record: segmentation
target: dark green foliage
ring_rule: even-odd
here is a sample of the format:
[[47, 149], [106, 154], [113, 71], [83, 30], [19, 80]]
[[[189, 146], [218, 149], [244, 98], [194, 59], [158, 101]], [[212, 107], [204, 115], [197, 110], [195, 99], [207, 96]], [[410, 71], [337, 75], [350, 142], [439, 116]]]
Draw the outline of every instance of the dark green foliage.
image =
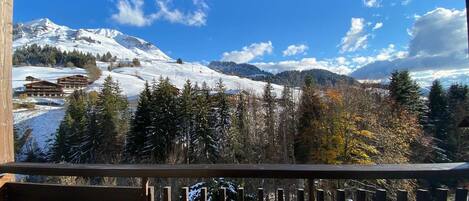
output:
[[282, 153], [282, 162], [287, 163], [292, 162], [294, 158], [293, 151], [293, 147], [291, 147], [294, 137], [296, 133], [296, 124], [295, 107], [295, 103], [293, 99], [292, 89], [289, 86], [285, 85], [282, 94], [282, 96], [279, 102], [279, 105], [282, 110], [280, 113], [278, 129], [278, 133], [280, 143], [282, 148], [283, 148]]
[[467, 116], [469, 115], [469, 93], [469, 88], [464, 85], [455, 84], [450, 86], [448, 90], [448, 106], [450, 114], [449, 122], [448, 141], [448, 147], [450, 154], [450, 158], [455, 162], [460, 162], [469, 160], [469, 133], [467, 129], [458, 128], [458, 124]]
[[278, 142], [276, 128], [276, 107], [277, 109], [276, 102], [276, 96], [273, 92], [273, 88], [271, 83], [269, 82], [268, 81], [264, 89], [263, 98], [264, 121], [264, 136], [268, 139], [267, 146], [267, 152], [272, 153], [268, 155], [273, 157], [270, 157], [270, 159], [273, 163], [274, 158], [277, 158], [276, 153], [278, 153], [277, 144]]
[[194, 113], [195, 107], [194, 109], [196, 91], [194, 89], [190, 80], [187, 80], [179, 99], [180, 119], [179, 135], [182, 139], [182, 143], [185, 145], [184, 152], [184, 162], [189, 163], [196, 159], [195, 150], [195, 145], [196, 137], [194, 131], [195, 118]]
[[65, 161], [66, 162], [74, 161], [78, 160], [78, 156], [77, 153], [80, 153], [80, 142], [84, 136], [86, 132], [86, 123], [87, 121], [86, 116], [86, 112], [88, 105], [87, 100], [87, 96], [85, 92], [81, 90], [77, 90], [72, 93], [68, 98], [68, 104], [66, 112], [64, 119], [61, 123], [57, 132], [55, 142], [52, 147], [51, 152], [50, 158], [52, 161], [59, 162]]
[[294, 152], [295, 158], [297, 163], [307, 163], [309, 160], [311, 150], [312, 140], [314, 140], [314, 136], [309, 135], [309, 130], [312, 126], [312, 122], [319, 119], [323, 110], [320, 98], [315, 89], [314, 86], [312, 77], [306, 77], [304, 86], [302, 88], [302, 92], [298, 108], [298, 121], [297, 126], [298, 132], [294, 140]]
[[183, 64], [183, 62], [181, 58], [178, 58], [176, 62], [178, 64]]
[[343, 75], [339, 75], [326, 70], [318, 69], [310, 69], [312, 70], [294, 71], [287, 71], [281, 72], [272, 76], [256, 77], [255, 80], [266, 81], [270, 80], [273, 84], [286, 85], [297, 87], [301, 87], [304, 83], [306, 78], [309, 77], [318, 85], [325, 86], [335, 86], [339, 84], [358, 85], [358, 82], [354, 79], [350, 77]]
[[173, 147], [172, 146], [176, 137], [179, 123], [179, 119], [178, 102], [177, 97], [179, 92], [177, 88], [171, 84], [168, 78], [164, 79], [160, 77], [159, 84], [153, 83], [151, 107], [152, 122], [150, 126], [145, 147], [144, 154], [151, 162], [158, 163], [165, 163], [167, 158]]
[[427, 114], [428, 122], [425, 129], [429, 132], [434, 139], [435, 147], [433, 162], [447, 162], [450, 160], [448, 156], [448, 131], [449, 118], [448, 104], [446, 95], [445, 91], [438, 80], [435, 80], [431, 88], [428, 99], [428, 116]]
[[228, 131], [230, 127], [231, 123], [230, 119], [231, 117], [230, 106], [228, 101], [228, 97], [226, 93], [225, 86], [220, 78], [216, 85], [216, 93], [214, 97], [214, 105], [212, 118], [214, 123], [213, 133], [214, 132], [213, 136], [218, 136], [219, 141], [218, 146], [222, 153], [226, 149], [223, 145], [227, 144], [227, 140]]
[[86, 64], [92, 64], [96, 67], [96, 57], [92, 55], [76, 51], [69, 52], [61, 51], [60, 49], [46, 45], [47, 46], [42, 47], [36, 44], [31, 44], [33, 45], [23, 47], [15, 50], [13, 57], [13, 65], [23, 65], [46, 66], [58, 66], [67, 64], [68, 62], [72, 63], [76, 67], [84, 68]]
[[400, 106], [413, 114], [420, 116], [422, 113], [423, 108], [423, 104], [420, 98], [421, 94], [420, 93], [420, 88], [418, 84], [412, 80], [408, 71], [394, 71], [391, 76], [389, 87], [390, 95], [391, 99]]
[[144, 90], [140, 93], [138, 105], [134, 115], [132, 119], [131, 124], [130, 130], [126, 137], [125, 151], [126, 161], [131, 162], [139, 162], [143, 159], [142, 155], [145, 144], [146, 137], [149, 135], [149, 127], [152, 123], [153, 118], [152, 113], [151, 102], [153, 99], [152, 93], [148, 81], [145, 84]]
[[42, 47], [36, 44], [31, 44], [33, 45], [23, 47], [15, 50], [13, 57], [13, 65], [22, 65], [45, 66], [55, 66], [76, 67], [83, 68], [87, 70], [89, 79], [93, 81], [97, 80], [101, 75], [101, 71], [96, 65], [96, 57], [89, 53], [83, 53], [75, 50], [71, 52], [61, 51], [60, 49], [46, 45], [47, 46]]

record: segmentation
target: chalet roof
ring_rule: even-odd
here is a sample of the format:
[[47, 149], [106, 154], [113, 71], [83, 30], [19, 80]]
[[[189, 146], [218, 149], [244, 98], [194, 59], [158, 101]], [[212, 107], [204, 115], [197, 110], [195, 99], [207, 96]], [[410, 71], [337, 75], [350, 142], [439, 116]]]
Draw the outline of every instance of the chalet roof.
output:
[[38, 81], [30, 83], [24, 84], [25, 87], [35, 85], [46, 85], [53, 86], [62, 87], [62, 85], [47, 81], [43, 80], [39, 80], [41, 81]]
[[70, 78], [88, 78], [88, 77], [84, 75], [79, 75], [78, 73], [77, 75], [73, 75], [59, 78], [59, 79]]

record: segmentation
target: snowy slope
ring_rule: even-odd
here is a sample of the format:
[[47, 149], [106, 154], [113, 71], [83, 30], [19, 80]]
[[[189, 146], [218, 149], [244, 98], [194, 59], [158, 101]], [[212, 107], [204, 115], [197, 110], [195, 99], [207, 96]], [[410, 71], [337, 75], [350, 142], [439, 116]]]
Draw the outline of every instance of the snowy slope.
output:
[[170, 58], [154, 45], [136, 37], [126, 35], [116, 30], [108, 29], [72, 29], [68, 27], [58, 25], [45, 18], [21, 24], [14, 25], [14, 39], [13, 48], [15, 49], [27, 45], [35, 44], [56, 46], [62, 50], [71, 51], [76, 50], [84, 52], [89, 52], [93, 54], [104, 54], [109, 51], [113, 55], [121, 59], [128, 59], [139, 58], [142, 60], [170, 60]]

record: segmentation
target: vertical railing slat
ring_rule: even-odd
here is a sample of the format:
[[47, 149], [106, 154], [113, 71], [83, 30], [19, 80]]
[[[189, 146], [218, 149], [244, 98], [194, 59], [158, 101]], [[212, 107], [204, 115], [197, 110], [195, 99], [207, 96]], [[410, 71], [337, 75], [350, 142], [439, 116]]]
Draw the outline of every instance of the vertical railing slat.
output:
[[356, 196], [356, 200], [359, 201], [366, 201], [366, 191], [362, 189], [357, 189]]
[[167, 186], [163, 188], [163, 196], [162, 200], [165, 201], [171, 201], [171, 187], [169, 186]]
[[305, 201], [304, 189], [303, 189], [299, 188], [301, 189], [297, 189], [297, 201]]
[[468, 190], [463, 188], [459, 188], [456, 190], [455, 201], [467, 201], [468, 199]]
[[181, 201], [189, 201], [189, 187], [182, 187], [181, 190], [181, 196], [180, 194], [181, 198]]
[[226, 201], [227, 197], [226, 193], [226, 189], [225, 187], [221, 187], [219, 190], [219, 201]]
[[416, 201], [430, 201], [430, 196], [428, 190], [420, 189], [418, 189], [416, 195]]
[[408, 192], [404, 190], [398, 190], [397, 195], [397, 201], [408, 201]]
[[263, 188], [258, 188], [257, 196], [257, 200], [260, 201], [264, 201], [264, 192]]
[[376, 192], [374, 199], [374, 201], [386, 201], [386, 190], [382, 189], [378, 189]]
[[438, 188], [436, 191], [436, 201], [447, 201], [448, 195], [448, 189]]
[[336, 201], [345, 201], [345, 190], [341, 189], [337, 189], [336, 192]]
[[278, 188], [277, 191], [277, 201], [284, 201], [284, 190], [282, 188]]
[[207, 187], [204, 187], [202, 188], [201, 189], [200, 201], [207, 201]]
[[243, 187], [239, 187], [237, 190], [237, 201], [244, 201], [245, 199], [245, 192]]
[[316, 196], [316, 200], [319, 201], [324, 201], [324, 190], [322, 189], [317, 189]]

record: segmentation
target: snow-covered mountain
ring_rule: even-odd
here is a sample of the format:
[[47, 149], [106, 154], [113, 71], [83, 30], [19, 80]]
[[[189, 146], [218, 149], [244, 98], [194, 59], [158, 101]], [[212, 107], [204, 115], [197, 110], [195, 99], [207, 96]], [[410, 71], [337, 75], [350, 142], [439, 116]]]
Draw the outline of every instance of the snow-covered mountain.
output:
[[[41, 19], [14, 25], [14, 49], [34, 44], [54, 46], [62, 50], [69, 51], [77, 50], [102, 55], [109, 52], [120, 60], [139, 58], [142, 67], [125, 67], [115, 68], [111, 71], [107, 70], [110, 63], [97, 62], [98, 67], [102, 70], [102, 76], [88, 87], [87, 91], [99, 90], [104, 81], [105, 77], [109, 76], [118, 81], [123, 92], [131, 101], [136, 100], [146, 81], [150, 82], [161, 77], [168, 77], [176, 87], [182, 88], [187, 79], [195, 83], [206, 82], [209, 87], [215, 87], [216, 82], [221, 78], [229, 91], [246, 90], [260, 95], [266, 83], [224, 74], [211, 69], [204, 65], [197, 63], [186, 62], [179, 64], [154, 45], [142, 39], [124, 34], [116, 30], [108, 29], [74, 29], [56, 24], [48, 19]], [[17, 98], [13, 101], [22, 103], [29, 102], [41, 104], [33, 110], [19, 109], [14, 111], [14, 121], [19, 133], [31, 132], [31, 137], [28, 141], [28, 146], [23, 147], [22, 153], [26, 153], [29, 146], [34, 146], [44, 152], [48, 150], [49, 144], [55, 133], [64, 114], [63, 100], [51, 99], [29, 99], [23, 100]], [[20, 90], [26, 82], [24, 78], [30, 76], [54, 82], [60, 77], [78, 74], [86, 74], [86, 70], [79, 68], [23, 66], [15, 66], [13, 70], [13, 87]], [[273, 85], [274, 92], [279, 96], [283, 87], [279, 85]]]
[[154, 45], [139, 38], [124, 34], [116, 30], [108, 29], [74, 29], [64, 26], [58, 25], [46, 18], [24, 23], [15, 24], [13, 34], [14, 43], [13, 45], [14, 49], [27, 45], [35, 44], [56, 46], [62, 50], [70, 51], [75, 50], [97, 54], [102, 54], [109, 52], [121, 59], [128, 59], [139, 58], [143, 60], [170, 60], [172, 59]]

